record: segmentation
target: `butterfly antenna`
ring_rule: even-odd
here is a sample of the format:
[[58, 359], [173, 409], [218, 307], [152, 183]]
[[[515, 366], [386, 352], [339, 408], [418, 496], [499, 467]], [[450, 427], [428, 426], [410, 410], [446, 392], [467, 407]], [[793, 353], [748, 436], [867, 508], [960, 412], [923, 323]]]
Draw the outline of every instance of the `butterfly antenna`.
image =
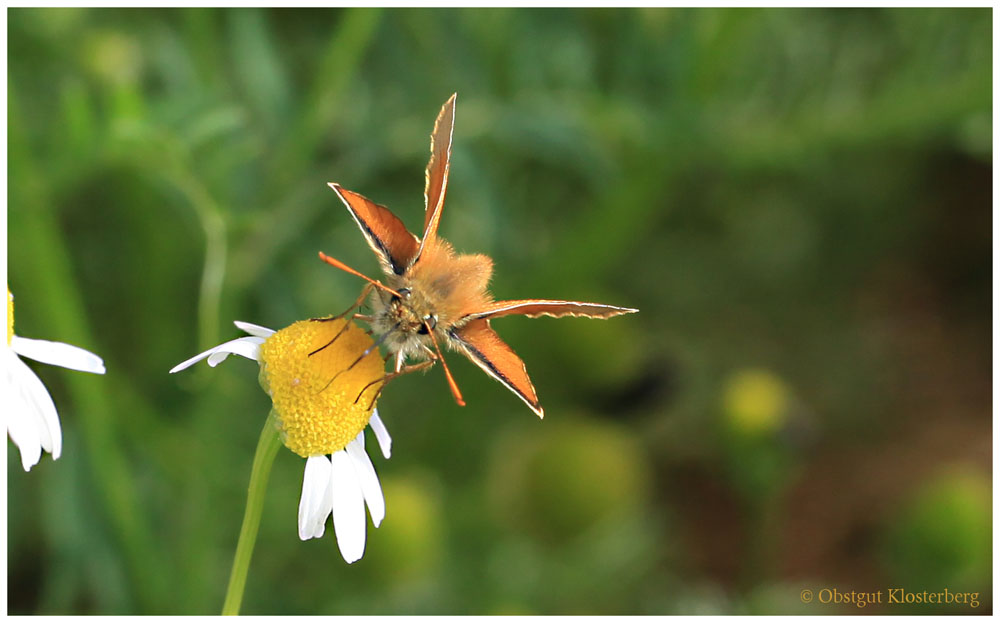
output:
[[424, 325], [427, 330], [433, 344], [438, 357], [441, 362], [451, 391], [456, 402], [460, 406], [467, 406], [456, 383], [446, 363], [433, 332], [425, 321]]
[[321, 260], [335, 267], [365, 280], [369, 283], [390, 293], [399, 298], [403, 297], [396, 291], [350, 267], [335, 258], [331, 257], [320, 251], [319, 256]]

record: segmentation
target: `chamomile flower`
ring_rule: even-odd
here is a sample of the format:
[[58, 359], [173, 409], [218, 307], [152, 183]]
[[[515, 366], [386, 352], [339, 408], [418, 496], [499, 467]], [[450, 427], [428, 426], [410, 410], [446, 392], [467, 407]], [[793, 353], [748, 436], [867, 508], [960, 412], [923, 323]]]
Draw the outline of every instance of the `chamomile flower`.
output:
[[53, 461], [61, 455], [62, 437], [61, 428], [57, 412], [51, 397], [41, 380], [19, 357], [25, 357], [48, 364], [91, 373], [104, 374], [105, 368], [102, 359], [94, 354], [81, 348], [64, 343], [25, 338], [14, 334], [14, 319], [13, 296], [8, 289], [7, 322], [7, 345], [0, 356], [4, 386], [3, 398], [8, 434], [20, 451], [22, 465], [27, 472], [40, 461], [42, 449], [52, 454]]
[[366, 537], [365, 505], [376, 529], [384, 518], [385, 506], [381, 485], [365, 447], [364, 428], [370, 425], [385, 459], [390, 457], [391, 439], [375, 408], [375, 403], [385, 375], [383, 362], [370, 337], [355, 324], [341, 318], [324, 318], [298, 322], [279, 331], [237, 321], [236, 326], [248, 334], [215, 347], [175, 366], [170, 373], [184, 369], [203, 359], [213, 368], [233, 353], [260, 363], [259, 383], [271, 397], [275, 419], [282, 442], [291, 450], [306, 459], [298, 517], [298, 533], [301, 540], [323, 537], [327, 518], [332, 515], [337, 544], [346, 562], [351, 563], [363, 557]]

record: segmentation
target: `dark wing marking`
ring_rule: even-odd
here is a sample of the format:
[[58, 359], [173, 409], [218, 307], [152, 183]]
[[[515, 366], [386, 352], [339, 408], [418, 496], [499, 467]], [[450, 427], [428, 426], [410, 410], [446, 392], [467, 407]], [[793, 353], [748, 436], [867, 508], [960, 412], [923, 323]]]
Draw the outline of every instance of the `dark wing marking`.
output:
[[544, 413], [523, 362], [511, 348], [499, 338], [489, 325], [489, 321], [484, 319], [476, 319], [458, 329], [452, 329], [449, 334], [458, 346], [473, 362], [523, 400], [539, 417], [543, 417]]

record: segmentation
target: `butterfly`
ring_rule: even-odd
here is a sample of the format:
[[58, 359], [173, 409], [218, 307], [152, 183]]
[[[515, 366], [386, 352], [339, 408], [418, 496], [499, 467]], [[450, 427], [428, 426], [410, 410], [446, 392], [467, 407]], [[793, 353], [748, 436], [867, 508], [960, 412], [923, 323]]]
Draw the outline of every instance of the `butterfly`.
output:
[[369, 322], [380, 341], [395, 358], [395, 374], [402, 373], [406, 357], [425, 361], [422, 367], [441, 361], [451, 390], [458, 404], [465, 405], [460, 392], [442, 356], [438, 341], [461, 353], [525, 402], [541, 418], [544, 413], [523, 362], [491, 327], [491, 320], [508, 315], [605, 318], [639, 311], [635, 309], [604, 304], [558, 300], [532, 299], [494, 301], [487, 288], [494, 267], [490, 257], [480, 254], [459, 254], [437, 234], [448, 184], [457, 92], [449, 98], [438, 115], [431, 137], [431, 156], [425, 172], [425, 212], [422, 236], [417, 238], [389, 209], [335, 183], [328, 183], [348, 209], [385, 272], [385, 284], [371, 279], [321, 252], [319, 257], [330, 264], [365, 279], [370, 283], [356, 305], [375, 287], [371, 303], [373, 313], [369, 316], [354, 315]]

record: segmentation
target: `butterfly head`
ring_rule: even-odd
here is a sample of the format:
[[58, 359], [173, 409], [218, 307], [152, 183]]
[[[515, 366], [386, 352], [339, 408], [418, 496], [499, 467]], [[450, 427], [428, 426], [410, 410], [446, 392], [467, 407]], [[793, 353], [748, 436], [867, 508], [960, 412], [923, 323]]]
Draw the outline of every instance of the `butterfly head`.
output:
[[391, 295], [386, 313], [395, 319], [401, 331], [426, 335], [435, 329], [438, 323], [438, 315], [432, 308], [429, 301], [419, 291], [415, 293], [411, 288], [405, 287], [397, 289], [399, 296]]
[[429, 333], [438, 327], [439, 317], [433, 306], [421, 290], [405, 286], [395, 288], [396, 295], [378, 291], [372, 300], [374, 310], [373, 322], [376, 332], [390, 334], [386, 342], [387, 348], [393, 352], [402, 352], [408, 355], [417, 355], [422, 349], [422, 345], [427, 343]]

